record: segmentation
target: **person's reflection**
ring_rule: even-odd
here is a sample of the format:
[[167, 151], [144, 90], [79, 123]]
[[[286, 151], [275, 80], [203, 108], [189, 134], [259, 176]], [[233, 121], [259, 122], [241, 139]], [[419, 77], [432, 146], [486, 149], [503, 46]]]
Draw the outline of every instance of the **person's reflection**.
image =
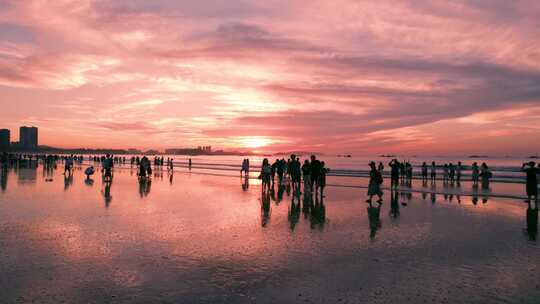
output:
[[422, 192], [422, 200], [426, 200], [427, 196], [427, 192]]
[[380, 229], [381, 225], [380, 215], [381, 203], [377, 203], [377, 207], [374, 207], [372, 203], [370, 202], [369, 201], [369, 206], [367, 207], [367, 211], [370, 229], [370, 238], [373, 239], [376, 235], [377, 230]]
[[69, 189], [73, 182], [73, 175], [71, 174], [69, 174], [64, 176], [64, 191], [67, 191]]
[[139, 181], [139, 193], [141, 198], [148, 196], [150, 192], [151, 186], [151, 179], [147, 178], [140, 178]]
[[283, 196], [285, 191], [285, 185], [279, 184], [278, 187], [277, 197], [276, 204], [278, 204], [283, 200]]
[[242, 189], [243, 191], [247, 191], [249, 188], [249, 177], [247, 176], [245, 176], [241, 178], [242, 180]]
[[85, 179], [85, 184], [88, 186], [93, 186], [94, 182], [94, 180], [92, 178], [88, 177]]
[[306, 192], [303, 197], [302, 211], [304, 215], [305, 220], [306, 219], [309, 217], [312, 206], [313, 201], [313, 197], [311, 192], [307, 191]]
[[483, 204], [487, 204], [488, 202], [489, 196], [488, 194], [484, 194], [482, 197], [482, 202]]
[[310, 216], [311, 228], [313, 229], [317, 227], [322, 230], [324, 227], [326, 220], [326, 215], [324, 202], [324, 198], [323, 197], [319, 198], [319, 195], [315, 194], [315, 202], [312, 204], [310, 212]]
[[478, 202], [479, 199], [477, 193], [473, 193], [472, 196], [472, 204], [476, 206]]
[[538, 204], [536, 201], [534, 204], [534, 208], [532, 208], [532, 204], [529, 200], [528, 205], [528, 207], [526, 211], [526, 215], [527, 227], [526, 231], [530, 240], [532, 241], [536, 241], [536, 237], [538, 232]]
[[110, 193], [112, 182], [113, 181], [107, 181], [105, 182], [104, 183], [104, 188], [102, 192], [103, 194], [105, 205], [106, 208], [108, 208], [112, 199], [111, 193]]
[[430, 197], [432, 205], [436, 203], [436, 194], [435, 192], [431, 192], [430, 195]]
[[8, 173], [7, 166], [2, 166], [2, 168], [0, 168], [0, 187], [3, 193], [4, 192], [5, 192], [7, 188], [8, 177]]
[[395, 219], [399, 217], [400, 213], [399, 206], [399, 193], [396, 191], [392, 191], [391, 194], [391, 203], [390, 216]]
[[[292, 195], [291, 204], [289, 208], [288, 213], [289, 226], [292, 231], [296, 228], [295, 227], [299, 220], [301, 211], [300, 196], [300, 194], [296, 193]], [[296, 199], [296, 204], [295, 202]]]
[[270, 199], [270, 195], [267, 190], [266, 192], [261, 192], [261, 225], [262, 227], [266, 227], [270, 219], [271, 209]]
[[173, 183], [173, 175], [174, 177], [172, 170], [169, 174], [169, 182], [171, 186]]

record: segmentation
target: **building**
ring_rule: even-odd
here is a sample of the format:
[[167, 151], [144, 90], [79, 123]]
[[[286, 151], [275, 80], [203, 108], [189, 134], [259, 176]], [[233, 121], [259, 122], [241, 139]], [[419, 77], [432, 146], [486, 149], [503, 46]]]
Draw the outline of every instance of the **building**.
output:
[[29, 127], [23, 126], [21, 127], [20, 128], [20, 135], [19, 139], [20, 147], [23, 149], [36, 149], [38, 146], [38, 128], [34, 127]]
[[0, 150], [5, 150], [9, 149], [10, 145], [10, 130], [8, 129], [0, 129]]

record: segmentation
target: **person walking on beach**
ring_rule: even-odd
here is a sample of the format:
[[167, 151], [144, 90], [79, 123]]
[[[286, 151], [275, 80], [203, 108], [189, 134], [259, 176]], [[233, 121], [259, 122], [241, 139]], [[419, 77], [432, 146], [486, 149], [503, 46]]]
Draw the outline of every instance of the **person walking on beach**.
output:
[[267, 158], [265, 158], [262, 163], [260, 176], [262, 180], [262, 190], [263, 192], [271, 190], [270, 189], [271, 166], [270, 166]]
[[455, 181], [455, 165], [454, 167], [453, 163], [449, 163], [448, 167], [449, 173], [449, 180], [453, 185]]
[[325, 162], [323, 161], [321, 161], [321, 165], [319, 179], [318, 184], [320, 191], [321, 200], [325, 197], [324, 194], [324, 189], [326, 185], [326, 177], [327, 173], [330, 171], [329, 169], [325, 167]]
[[399, 161], [396, 159], [392, 159], [389, 165], [391, 169], [391, 187], [398, 187], [399, 183], [400, 165]]
[[289, 167], [290, 174], [291, 178], [293, 191], [296, 193], [300, 193], [301, 181], [301, 165], [295, 154], [291, 154], [291, 161]]
[[171, 158], [168, 165], [168, 170], [172, 173], [174, 170], [174, 160], [175, 159]]
[[304, 163], [301, 168], [302, 172], [303, 179], [304, 183], [304, 192], [308, 193], [309, 190], [310, 192], [311, 183], [311, 179], [310, 174], [311, 170], [309, 161], [305, 159]]
[[140, 161], [139, 170], [139, 177], [142, 178], [151, 177], [152, 171], [150, 163], [150, 160], [145, 156], [144, 155]]
[[382, 162], [379, 162], [378, 167], [377, 166], [378, 171], [382, 174], [384, 170], [384, 166]]
[[247, 173], [247, 159], [243, 159], [240, 172], [241, 177], [244, 172], [244, 177]]
[[272, 186], [274, 185], [275, 181], [275, 176], [278, 168], [280, 164], [280, 163], [279, 159], [276, 159], [275, 162], [272, 163], [271, 168], [271, 180]]
[[113, 159], [111, 155], [107, 154], [103, 162], [103, 168], [104, 172], [103, 179], [105, 182], [109, 182], [112, 181], [112, 173], [113, 163]]
[[311, 190], [312, 192], [314, 187], [316, 192], [318, 191], [319, 183], [319, 179], [321, 171], [321, 164], [319, 160], [317, 160], [315, 155], [311, 155], [310, 169], [311, 169], [310, 175], [311, 179]]
[[426, 183], [428, 178], [428, 168], [426, 162], [423, 162], [421, 169], [422, 179], [423, 183]]
[[492, 174], [488, 167], [486, 163], [484, 163], [486, 162], [482, 163], [480, 170], [480, 176], [482, 179], [482, 188], [485, 189], [489, 189], [489, 183], [492, 176]]
[[444, 164], [443, 167], [443, 184], [447, 184], [449, 179], [449, 169], [448, 164]]
[[435, 183], [436, 179], [436, 165], [435, 161], [432, 161], [432, 162], [430, 170], [431, 182], [434, 183]]
[[284, 159], [280, 160], [279, 159], [278, 164], [276, 170], [277, 170], [278, 180], [278, 186], [281, 186], [283, 182], [283, 180], [285, 169], [285, 163]]
[[526, 173], [526, 188], [527, 198], [528, 196], [527, 202], [530, 202], [533, 197], [536, 202], [538, 199], [538, 180], [537, 178], [539, 171], [534, 161], [530, 161], [529, 163], [524, 163], [522, 166], [521, 170]]
[[471, 171], [472, 171], [471, 175], [473, 184], [473, 187], [477, 187], [478, 186], [479, 176], [479, 168], [477, 162], [474, 162], [471, 167]]
[[456, 179], [458, 186], [459, 186], [461, 182], [462, 170], [462, 165], [461, 161], [458, 161], [456, 168], [455, 167], [456, 173]]
[[374, 162], [370, 162], [369, 164], [370, 168], [370, 176], [368, 188], [368, 194], [369, 198], [365, 201], [370, 204], [374, 195], [378, 195], [378, 199], [377, 202], [382, 202], [382, 196], [383, 194], [381, 190], [381, 185], [383, 181], [382, 175], [381, 175], [380, 171], [378, 171]]

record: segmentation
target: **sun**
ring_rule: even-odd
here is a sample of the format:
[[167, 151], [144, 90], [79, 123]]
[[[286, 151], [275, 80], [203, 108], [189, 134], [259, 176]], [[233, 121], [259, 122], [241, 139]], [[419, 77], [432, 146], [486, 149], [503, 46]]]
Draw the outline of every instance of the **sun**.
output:
[[249, 148], [258, 148], [267, 146], [272, 143], [272, 140], [266, 137], [256, 136], [252, 136], [254, 137], [243, 137], [239, 139], [240, 144], [242, 147]]

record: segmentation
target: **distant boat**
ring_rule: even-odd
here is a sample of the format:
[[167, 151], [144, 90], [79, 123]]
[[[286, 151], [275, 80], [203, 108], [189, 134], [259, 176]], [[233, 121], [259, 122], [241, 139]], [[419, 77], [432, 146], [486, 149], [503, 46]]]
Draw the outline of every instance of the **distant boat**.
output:
[[489, 158], [489, 156], [485, 155], [470, 155], [469, 158]]
[[397, 156], [395, 155], [386, 155], [382, 154], [384, 155], [379, 155], [379, 157], [390, 158], [394, 158]]
[[534, 155], [532, 156], [527, 157], [530, 159], [536, 159], [540, 158], [540, 156], [536, 155]]

